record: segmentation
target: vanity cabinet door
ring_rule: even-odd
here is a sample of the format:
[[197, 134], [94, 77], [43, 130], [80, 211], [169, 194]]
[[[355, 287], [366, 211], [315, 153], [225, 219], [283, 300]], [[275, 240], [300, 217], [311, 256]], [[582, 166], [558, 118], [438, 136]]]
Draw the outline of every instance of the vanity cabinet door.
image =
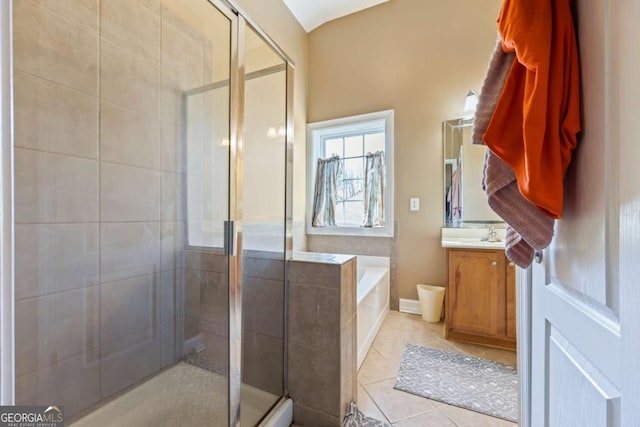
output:
[[514, 263], [506, 259], [506, 336], [515, 340], [516, 338], [516, 267]]
[[447, 334], [453, 338], [464, 339], [464, 335], [489, 337], [504, 336], [506, 332], [505, 291], [505, 258], [500, 251], [466, 250], [449, 250], [448, 281], [447, 328]]
[[448, 269], [448, 284], [446, 296], [445, 329], [445, 338], [458, 341], [514, 350], [516, 346], [516, 309], [515, 266], [507, 260], [503, 250], [455, 249], [447, 249]]

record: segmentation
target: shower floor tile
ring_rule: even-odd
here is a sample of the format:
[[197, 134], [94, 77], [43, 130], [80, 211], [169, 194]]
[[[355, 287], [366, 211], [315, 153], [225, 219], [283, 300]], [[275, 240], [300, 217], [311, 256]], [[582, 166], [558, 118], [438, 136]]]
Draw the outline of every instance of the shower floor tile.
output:
[[[72, 424], [73, 427], [135, 427], [168, 426], [204, 426], [219, 427], [228, 426], [227, 418], [228, 406], [227, 377], [184, 363], [179, 363], [118, 397]], [[254, 426], [279, 397], [254, 388], [243, 385], [242, 397], [248, 396], [250, 403], [241, 405], [242, 426]]]

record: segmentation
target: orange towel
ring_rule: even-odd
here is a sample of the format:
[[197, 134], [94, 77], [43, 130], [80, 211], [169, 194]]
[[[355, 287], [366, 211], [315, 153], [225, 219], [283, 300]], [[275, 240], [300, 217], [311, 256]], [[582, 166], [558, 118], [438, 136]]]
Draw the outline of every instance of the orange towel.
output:
[[487, 146], [514, 170], [521, 194], [552, 218], [561, 218], [563, 209], [563, 178], [571, 159], [571, 154], [577, 143], [577, 134], [580, 130], [580, 90], [578, 53], [571, 9], [571, 0], [505, 0], [498, 19], [498, 28], [504, 52], [515, 52], [516, 56], [493, 114], [483, 138]]

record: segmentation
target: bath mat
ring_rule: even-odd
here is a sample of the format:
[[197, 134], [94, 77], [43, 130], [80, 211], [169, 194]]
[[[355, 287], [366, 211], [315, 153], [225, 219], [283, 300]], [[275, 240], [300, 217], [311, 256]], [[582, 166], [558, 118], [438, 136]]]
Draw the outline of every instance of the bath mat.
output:
[[380, 421], [365, 415], [358, 409], [356, 404], [352, 402], [343, 422], [342, 427], [391, 427], [391, 425], [385, 422]]
[[517, 422], [518, 406], [517, 400], [518, 390], [517, 372], [516, 367], [475, 357], [412, 345], [406, 345], [394, 388], [409, 393], [507, 420]]

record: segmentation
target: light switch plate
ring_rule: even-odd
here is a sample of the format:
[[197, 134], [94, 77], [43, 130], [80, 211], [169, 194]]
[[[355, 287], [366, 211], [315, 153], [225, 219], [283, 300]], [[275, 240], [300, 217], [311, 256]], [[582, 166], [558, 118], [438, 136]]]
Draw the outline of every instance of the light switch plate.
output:
[[420, 209], [420, 199], [418, 198], [411, 198], [410, 201], [410, 211], [419, 211]]

